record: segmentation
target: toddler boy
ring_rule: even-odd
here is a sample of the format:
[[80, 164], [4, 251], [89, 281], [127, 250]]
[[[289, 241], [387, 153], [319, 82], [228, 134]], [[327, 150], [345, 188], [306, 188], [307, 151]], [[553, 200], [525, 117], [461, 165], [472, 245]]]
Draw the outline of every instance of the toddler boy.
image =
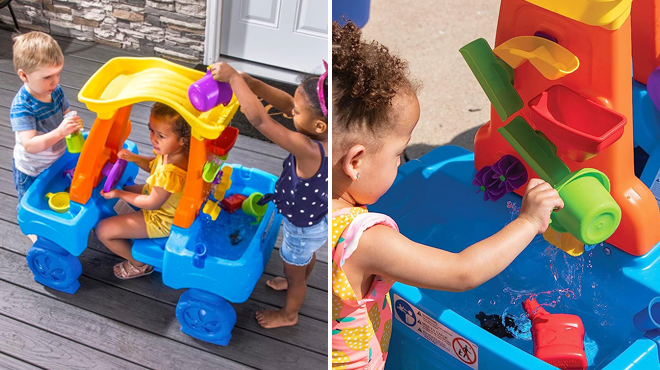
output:
[[65, 114], [69, 112], [69, 102], [59, 84], [60, 74], [63, 68], [64, 60], [63, 54], [57, 42], [47, 34], [40, 32], [30, 32], [14, 38], [13, 59], [14, 67], [19, 77], [24, 83], [13, 100], [10, 110], [10, 119], [15, 138], [12, 166], [15, 186], [18, 194], [19, 206], [21, 199], [38, 175], [50, 166], [63, 155], [66, 146], [64, 138], [82, 128], [82, 120], [76, 115], [72, 117], [64, 118]]

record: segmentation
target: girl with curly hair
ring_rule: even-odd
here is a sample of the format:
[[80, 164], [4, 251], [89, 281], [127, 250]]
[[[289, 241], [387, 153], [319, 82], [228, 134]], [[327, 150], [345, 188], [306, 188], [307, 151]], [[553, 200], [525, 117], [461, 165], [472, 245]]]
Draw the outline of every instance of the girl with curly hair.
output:
[[[298, 315], [306, 294], [307, 281], [315, 264], [317, 250], [326, 245], [328, 230], [328, 158], [326, 154], [328, 149], [328, 93], [327, 66], [324, 61], [326, 72], [320, 76], [310, 76], [299, 85], [293, 96], [233, 68], [225, 63], [216, 63], [210, 68], [216, 80], [229, 83], [246, 117], [251, 124], [274, 143], [290, 153], [283, 163], [283, 170], [275, 186], [275, 193], [265, 196], [263, 200], [272, 200], [283, 217], [283, 241], [279, 252], [284, 262], [284, 277], [277, 277], [265, 283], [274, 290], [286, 290], [286, 302], [282, 309], [257, 311], [255, 316], [259, 324], [266, 329], [295, 325], [298, 321]], [[270, 117], [257, 97], [261, 97], [282, 112], [291, 113], [296, 130], [290, 130]]]
[[333, 369], [382, 369], [386, 361], [392, 326], [392, 312], [389, 290], [395, 281], [424, 288], [451, 291], [465, 291], [484, 283], [505, 269], [536, 235], [547, 230], [551, 211], [564, 206], [555, 189], [538, 178], [530, 181], [523, 199], [520, 216], [494, 235], [467, 248], [458, 254], [414, 242], [399, 233], [396, 223], [387, 215], [368, 212], [366, 206], [374, 203], [387, 191], [394, 181], [402, 154], [419, 119], [420, 108], [416, 93], [418, 86], [409, 76], [406, 61], [390, 53], [388, 48], [374, 41], [362, 41], [360, 29], [351, 22], [342, 27], [335, 21], [332, 28], [333, 97], [332, 186], [332, 355]]
[[162, 103], [155, 103], [152, 108], [149, 123], [150, 139], [156, 157], [137, 155], [125, 149], [119, 150], [118, 157], [127, 161], [136, 163], [139, 168], [150, 173], [145, 184], [138, 184], [127, 186], [122, 190], [114, 189], [106, 193], [101, 190], [101, 195], [106, 199], [119, 198], [142, 210], [108, 218], [100, 221], [96, 229], [97, 237], [106, 247], [126, 260], [114, 266], [114, 274], [120, 279], [130, 279], [147, 275], [153, 273], [153, 267], [135, 260], [132, 256], [130, 239], [169, 237], [176, 209], [183, 194], [187, 172], [191, 130], [190, 126], [176, 110]]

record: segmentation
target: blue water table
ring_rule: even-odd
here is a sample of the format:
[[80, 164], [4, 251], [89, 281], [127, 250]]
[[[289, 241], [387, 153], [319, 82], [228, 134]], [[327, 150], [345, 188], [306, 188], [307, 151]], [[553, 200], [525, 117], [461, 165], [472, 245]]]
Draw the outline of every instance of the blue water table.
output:
[[97, 117], [79, 154], [66, 153], [47, 170], [40, 174], [20, 202], [18, 221], [23, 233], [37, 235], [37, 240], [27, 254], [27, 261], [36, 281], [50, 288], [71, 294], [77, 291], [82, 268], [78, 256], [86, 249], [89, 232], [100, 220], [126, 211], [127, 204], [101, 197], [100, 192], [132, 184], [138, 173], [138, 166], [117, 158], [117, 153], [122, 147], [138, 154], [137, 146], [126, 139], [131, 131], [130, 112], [133, 104], [144, 101], [157, 101], [167, 104], [179, 112], [191, 126], [192, 132], [186, 185], [176, 213], [170, 236], [166, 238], [134, 240], [132, 252], [135, 259], [151, 265], [162, 274], [163, 283], [175, 289], [188, 288], [180, 297], [175, 311], [183, 332], [196, 338], [219, 345], [227, 345], [237, 317], [229, 302], [240, 303], [247, 300], [269, 259], [279, 231], [281, 217], [272, 203], [223, 212], [218, 205], [224, 198], [239, 195], [256, 200], [263, 194], [273, 192], [277, 177], [261, 170], [224, 162], [238, 135], [238, 130], [228, 125], [238, 107], [235, 97], [228, 103], [203, 112], [195, 110], [189, 101], [187, 87], [202, 77], [203, 73], [157, 58], [114, 58], [98, 70], [80, 91], [79, 98]]

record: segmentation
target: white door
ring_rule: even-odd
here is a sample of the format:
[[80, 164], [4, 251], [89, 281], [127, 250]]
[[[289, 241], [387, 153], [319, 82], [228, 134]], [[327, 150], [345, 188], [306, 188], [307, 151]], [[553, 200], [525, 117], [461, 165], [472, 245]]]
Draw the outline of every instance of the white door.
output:
[[323, 73], [322, 59], [328, 60], [328, 0], [224, 0], [222, 4], [222, 12], [220, 54], [292, 70], [309, 73]]

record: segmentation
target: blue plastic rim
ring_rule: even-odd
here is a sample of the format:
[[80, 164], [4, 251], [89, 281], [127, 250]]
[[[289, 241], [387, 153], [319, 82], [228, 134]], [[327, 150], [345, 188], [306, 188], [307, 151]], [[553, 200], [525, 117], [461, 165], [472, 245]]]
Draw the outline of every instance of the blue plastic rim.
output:
[[660, 328], [660, 297], [655, 297], [649, 302], [648, 306], [645, 307], [633, 316], [633, 323], [636, 329], [643, 332]]
[[190, 289], [184, 292], [180, 298], [176, 308], [176, 316], [181, 326], [181, 331], [188, 335], [217, 345], [226, 346], [231, 338], [231, 332], [236, 322], [236, 314], [232, 306], [223, 298], [208, 292], [196, 289]]
[[360, 28], [364, 27], [368, 21], [370, 14], [370, 0], [332, 0], [332, 17], [333, 21], [338, 21], [343, 27], [349, 19]]
[[74, 294], [80, 286], [78, 279], [82, 272], [82, 266], [78, 258], [74, 256], [56, 244], [44, 238], [38, 238], [26, 255], [27, 263], [34, 276], [35, 281], [50, 288], [70, 294]]

